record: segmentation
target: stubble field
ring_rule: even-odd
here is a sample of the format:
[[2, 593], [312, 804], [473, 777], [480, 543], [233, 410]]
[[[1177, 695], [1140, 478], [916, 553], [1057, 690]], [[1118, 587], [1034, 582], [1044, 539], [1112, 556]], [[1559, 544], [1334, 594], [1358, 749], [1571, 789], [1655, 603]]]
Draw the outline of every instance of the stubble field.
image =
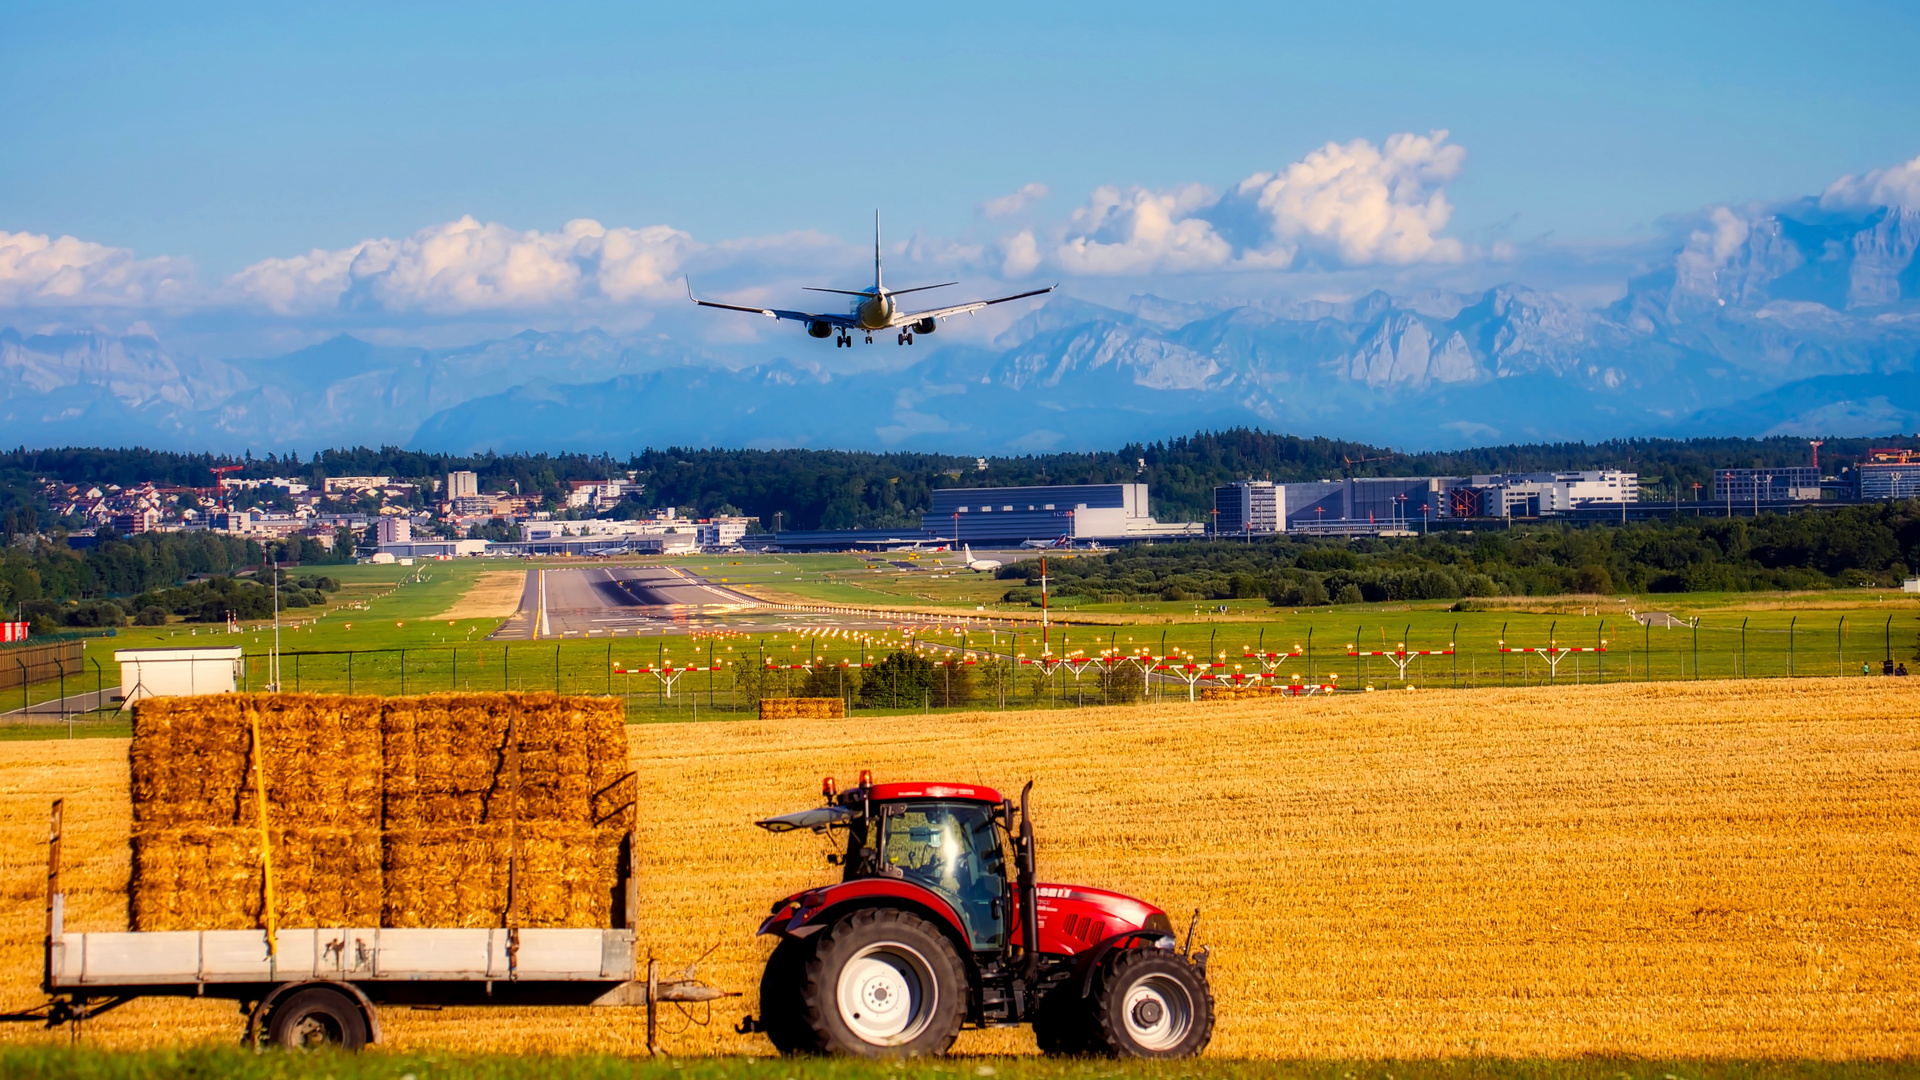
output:
[[[1200, 941], [1212, 945], [1220, 1018], [1210, 1055], [1247, 1058], [1382, 1059], [1457, 1057], [1912, 1058], [1920, 1038], [1920, 698], [1900, 680], [1819, 680], [1379, 693], [1327, 700], [951, 715], [763, 725], [755, 722], [630, 726], [641, 791], [642, 945], [678, 965], [714, 947], [702, 975], [747, 996], [721, 1003], [704, 1028], [670, 1015], [668, 1045], [679, 1053], [768, 1053], [766, 1040], [730, 1030], [749, 1011], [766, 943], [749, 936], [774, 898], [831, 878], [818, 837], [765, 835], [752, 819], [813, 804], [821, 775], [973, 780], [1013, 790], [1033, 777], [1043, 879], [1113, 887], [1167, 907], [1179, 927], [1200, 907]], [[128, 821], [124, 741], [0, 743], [0, 1010], [37, 1002], [46, 804], [68, 797], [68, 925], [75, 930], [124, 928]], [[396, 1051], [633, 1052], [639, 1016], [619, 1010], [393, 1012], [385, 1017], [387, 1040]], [[233, 1040], [241, 1022], [230, 1003], [140, 1001], [89, 1025], [86, 1041], [109, 1048]], [[984, 1053], [1032, 1051], [1025, 1031], [966, 1032], [956, 1050]], [[66, 1040], [11, 1024], [0, 1040]]]

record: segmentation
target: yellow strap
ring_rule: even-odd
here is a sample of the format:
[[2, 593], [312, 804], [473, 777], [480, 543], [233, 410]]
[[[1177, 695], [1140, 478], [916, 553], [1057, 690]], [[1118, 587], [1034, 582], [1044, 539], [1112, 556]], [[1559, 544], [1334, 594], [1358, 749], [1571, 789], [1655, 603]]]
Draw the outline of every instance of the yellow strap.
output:
[[266, 783], [262, 759], [261, 738], [258, 708], [249, 708], [252, 742], [252, 765], [256, 782], [256, 800], [264, 883], [264, 910], [269, 956], [277, 956], [277, 916], [265, 787]]

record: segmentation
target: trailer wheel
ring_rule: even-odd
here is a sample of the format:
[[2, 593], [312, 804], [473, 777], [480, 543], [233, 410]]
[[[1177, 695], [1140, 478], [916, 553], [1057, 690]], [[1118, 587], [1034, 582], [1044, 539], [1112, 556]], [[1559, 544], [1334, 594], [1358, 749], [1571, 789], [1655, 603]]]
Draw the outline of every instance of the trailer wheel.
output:
[[820, 1050], [812, 1028], [808, 1025], [802, 993], [807, 964], [814, 950], [812, 940], [803, 938], [787, 938], [781, 940], [765, 966], [760, 984], [760, 1027], [780, 1054], [814, 1053]]
[[1095, 1050], [1093, 1024], [1089, 1003], [1079, 997], [1076, 984], [1071, 982], [1057, 987], [1041, 998], [1031, 1024], [1040, 1051], [1047, 1056], [1073, 1056], [1090, 1054]]
[[269, 1040], [274, 1044], [291, 1050], [312, 1050], [330, 1046], [357, 1052], [367, 1044], [369, 1032], [365, 1020], [356, 1004], [337, 992], [320, 987], [296, 992], [273, 1008], [268, 1025]]
[[1212, 994], [1203, 973], [1182, 956], [1156, 949], [1130, 949], [1119, 952], [1100, 979], [1092, 1001], [1093, 1032], [1102, 1051], [1117, 1057], [1146, 1058], [1186, 1058], [1198, 1053], [1209, 1043], [1214, 1020]]
[[807, 965], [803, 993], [806, 1020], [820, 1051], [864, 1057], [905, 1057], [944, 1053], [953, 1044], [964, 1017], [968, 981], [950, 941], [927, 921], [908, 912], [891, 909], [867, 909], [856, 912], [824, 933]]

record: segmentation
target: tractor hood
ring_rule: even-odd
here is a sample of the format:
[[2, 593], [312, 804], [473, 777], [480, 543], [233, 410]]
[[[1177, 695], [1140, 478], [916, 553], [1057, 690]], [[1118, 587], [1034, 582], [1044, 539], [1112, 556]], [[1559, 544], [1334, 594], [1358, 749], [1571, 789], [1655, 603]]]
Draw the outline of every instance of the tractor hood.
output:
[[1136, 931], [1145, 931], [1172, 934], [1171, 920], [1162, 909], [1126, 895], [1085, 886], [1047, 883], [1036, 886], [1040, 952], [1074, 955], [1116, 935]]
[[[1079, 885], [1038, 884], [1039, 952], [1067, 955], [1083, 952], [1119, 935], [1141, 932], [1154, 936], [1165, 935], [1170, 943], [1173, 931], [1168, 915], [1156, 906], [1122, 894]], [[922, 907], [946, 922], [963, 940], [965, 935], [959, 914], [939, 896], [917, 884], [885, 878], [867, 878], [801, 891], [774, 902], [758, 933], [803, 937], [822, 928], [843, 904], [903, 901]], [[1018, 943], [1021, 937], [1018, 919], [1010, 919], [1011, 941]]]

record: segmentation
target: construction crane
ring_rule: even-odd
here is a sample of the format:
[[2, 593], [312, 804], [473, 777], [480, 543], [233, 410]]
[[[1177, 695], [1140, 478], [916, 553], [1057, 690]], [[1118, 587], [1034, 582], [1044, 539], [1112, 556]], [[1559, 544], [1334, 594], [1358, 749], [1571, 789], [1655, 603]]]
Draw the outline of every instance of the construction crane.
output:
[[1809, 440], [1809, 444], [1811, 449], [1811, 466], [1817, 473], [1819, 469], [1819, 449], [1823, 445], [1825, 440]]
[[215, 475], [220, 508], [225, 512], [228, 508], [224, 485], [224, 473], [244, 470], [244, 465], [227, 465], [223, 466], [211, 467], [210, 471]]

